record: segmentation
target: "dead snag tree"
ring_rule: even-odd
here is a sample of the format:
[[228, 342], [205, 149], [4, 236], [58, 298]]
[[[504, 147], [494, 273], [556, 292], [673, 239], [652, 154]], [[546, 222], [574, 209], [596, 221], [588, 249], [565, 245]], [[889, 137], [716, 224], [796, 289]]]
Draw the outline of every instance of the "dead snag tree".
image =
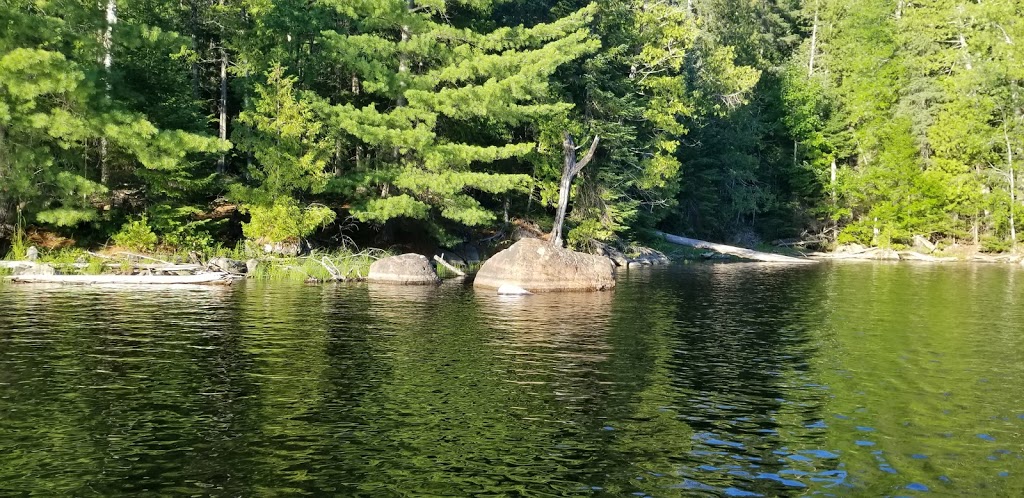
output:
[[592, 159], [599, 143], [599, 137], [595, 136], [587, 154], [577, 163], [576, 155], [577, 147], [572, 136], [566, 131], [563, 142], [564, 154], [564, 164], [560, 184], [558, 205], [550, 240], [553, 245], [561, 247], [563, 243], [563, 226], [569, 200], [571, 184], [573, 180], [578, 174]]

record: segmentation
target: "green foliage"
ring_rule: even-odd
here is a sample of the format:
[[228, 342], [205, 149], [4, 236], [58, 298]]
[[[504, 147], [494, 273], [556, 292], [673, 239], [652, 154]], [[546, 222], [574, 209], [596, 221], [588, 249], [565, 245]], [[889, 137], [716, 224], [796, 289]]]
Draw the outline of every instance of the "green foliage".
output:
[[315, 117], [308, 97], [301, 95], [294, 89], [296, 78], [287, 76], [283, 67], [276, 65], [267, 72], [267, 83], [256, 85], [256, 97], [254, 107], [239, 114], [238, 123], [245, 126], [238, 131], [238, 146], [241, 151], [252, 153], [255, 160], [248, 172], [257, 185], [246, 192], [249, 202], [273, 204], [283, 197], [288, 197], [298, 190], [316, 194], [324, 190], [328, 178], [325, 168], [329, 147], [323, 136], [323, 126]]
[[251, 218], [249, 222], [243, 224], [243, 232], [248, 239], [268, 242], [295, 242], [334, 220], [336, 213], [328, 207], [315, 205], [303, 208], [294, 202], [282, 201], [269, 206], [257, 205], [248, 208]]
[[201, 213], [200, 209], [190, 206], [173, 207], [168, 205], [154, 207], [149, 213], [150, 219], [149, 224], [159, 236], [162, 244], [181, 250], [203, 252], [215, 246], [217, 242], [213, 233], [217, 226], [224, 224], [209, 219], [195, 220], [194, 216]]
[[[717, 240], [756, 229], [765, 240], [806, 234], [870, 244], [905, 244], [915, 235], [979, 242], [997, 239], [1012, 243], [1020, 220], [1020, 171], [1024, 154], [1024, 11], [1018, 1], [899, 3], [883, 0], [760, 1], [698, 0], [684, 2], [540, 0], [242, 2], [120, 2], [110, 41], [104, 9], [83, 1], [44, 5], [28, 0], [10, 0], [0, 10], [0, 171], [0, 231], [6, 235], [17, 222], [73, 231], [85, 240], [103, 240], [128, 213], [145, 212], [160, 243], [205, 253], [240, 236], [284, 242], [309, 237], [340, 213], [387, 235], [401, 218], [443, 244], [491, 232], [510, 217], [544, 223], [551, 215], [562, 171], [562, 135], [568, 131], [584, 146], [599, 135], [601, 147], [572, 190], [567, 237], [573, 247], [585, 248], [595, 240], [629, 239], [650, 226]], [[208, 209], [229, 203], [250, 216], [208, 220]], [[211, 136], [224, 132], [237, 146]]]
[[[155, 110], [137, 101], [120, 82], [125, 65], [104, 66], [105, 51], [117, 58], [146, 46], [155, 61], [172, 49], [158, 27], [148, 28], [136, 24], [130, 7], [114, 32], [114, 47], [104, 48], [96, 33], [104, 31], [107, 21], [95, 4], [67, 2], [54, 9], [42, 8], [27, 0], [13, 0], [0, 7], [0, 18], [11, 21], [0, 34], [0, 178], [5, 179], [0, 191], [0, 206], [18, 205], [29, 223], [68, 227], [101, 220], [97, 207], [108, 204], [111, 187], [129, 186], [136, 188], [146, 181], [138, 172], [154, 172], [149, 179], [192, 169], [197, 156], [226, 151], [230, 144], [187, 130], [157, 127], [146, 115]], [[160, 49], [147, 44], [162, 42]]]
[[20, 224], [15, 227], [15, 231], [11, 240], [11, 246], [7, 255], [5, 255], [5, 259], [17, 261], [25, 259], [27, 251], [30, 246], [23, 228]]
[[141, 251], [150, 250], [154, 249], [158, 241], [158, 237], [153, 231], [146, 216], [142, 216], [141, 218], [125, 223], [120, 230], [112, 236], [112, 240], [116, 246], [132, 250]]

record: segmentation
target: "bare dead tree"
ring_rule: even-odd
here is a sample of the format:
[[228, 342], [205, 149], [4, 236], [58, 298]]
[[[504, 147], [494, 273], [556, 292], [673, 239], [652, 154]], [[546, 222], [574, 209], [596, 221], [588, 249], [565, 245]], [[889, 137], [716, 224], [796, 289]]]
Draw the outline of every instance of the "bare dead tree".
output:
[[599, 143], [599, 137], [595, 136], [587, 153], [581, 160], [577, 161], [576, 155], [577, 147], [571, 134], [565, 132], [563, 141], [564, 157], [563, 171], [560, 183], [558, 206], [550, 238], [550, 242], [557, 247], [561, 247], [563, 243], [563, 226], [568, 206], [571, 184], [573, 180], [579, 173], [592, 159]]

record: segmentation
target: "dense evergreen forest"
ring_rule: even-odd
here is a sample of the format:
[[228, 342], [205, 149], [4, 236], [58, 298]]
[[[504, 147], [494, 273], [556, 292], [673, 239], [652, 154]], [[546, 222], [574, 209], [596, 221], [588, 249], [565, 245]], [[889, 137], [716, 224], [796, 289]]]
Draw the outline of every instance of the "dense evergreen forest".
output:
[[499, 233], [513, 221], [550, 229], [561, 171], [563, 134], [570, 133], [584, 148], [599, 135], [598, 153], [573, 186], [566, 240], [581, 249], [595, 240], [632, 240], [651, 228], [716, 240], [745, 242], [798, 237], [886, 246], [910, 243], [915, 235], [1008, 251], [1015, 242], [1022, 212], [1018, 172], [1024, 150], [1024, 4], [1016, 0], [615, 0], [259, 0], [6, 0], [0, 8], [0, 240], [30, 227], [60, 233], [90, 245], [133, 236], [172, 248], [195, 249], [247, 239], [273, 242], [312, 238], [326, 245], [357, 237], [371, 244], [412, 236], [443, 245]]

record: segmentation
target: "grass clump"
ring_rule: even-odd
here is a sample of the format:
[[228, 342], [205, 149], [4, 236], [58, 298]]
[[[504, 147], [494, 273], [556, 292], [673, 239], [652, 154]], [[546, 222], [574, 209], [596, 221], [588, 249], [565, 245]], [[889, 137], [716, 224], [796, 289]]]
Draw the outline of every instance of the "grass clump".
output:
[[308, 256], [269, 258], [261, 259], [255, 271], [249, 277], [259, 280], [276, 281], [335, 281], [358, 280], [365, 278], [368, 273], [370, 265], [375, 261], [390, 254], [380, 250], [366, 250], [358, 252], [341, 250], [333, 252], [325, 252], [315, 251]]

